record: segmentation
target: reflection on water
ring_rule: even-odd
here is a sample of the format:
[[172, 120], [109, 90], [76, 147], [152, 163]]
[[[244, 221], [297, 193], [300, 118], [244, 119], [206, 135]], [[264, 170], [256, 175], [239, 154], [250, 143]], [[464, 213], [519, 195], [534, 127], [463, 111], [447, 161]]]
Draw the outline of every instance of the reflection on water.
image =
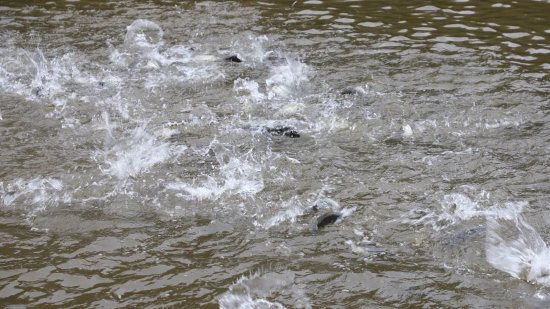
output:
[[[550, 51], [549, 1], [444, 1], [312, 1], [280, 2], [64, 1], [36, 2], [4, 1], [0, 6], [0, 146], [0, 262], [0, 297], [7, 306], [90, 307], [109, 308], [132, 307], [312, 308], [321, 307], [547, 307], [550, 302], [548, 246], [550, 242], [548, 123]], [[319, 216], [336, 211], [340, 218], [315, 232]]]

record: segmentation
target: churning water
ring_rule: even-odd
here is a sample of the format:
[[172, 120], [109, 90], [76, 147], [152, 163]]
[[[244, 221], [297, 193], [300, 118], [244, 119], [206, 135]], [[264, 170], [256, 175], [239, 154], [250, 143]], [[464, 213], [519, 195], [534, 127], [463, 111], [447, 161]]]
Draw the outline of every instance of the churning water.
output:
[[[0, 301], [3, 307], [94, 308], [218, 308], [522, 307], [547, 308], [550, 304], [550, 7], [549, 1], [294, 1], [267, 2], [165, 1], [3, 1], [0, 7]], [[320, 217], [328, 211], [338, 215]]]

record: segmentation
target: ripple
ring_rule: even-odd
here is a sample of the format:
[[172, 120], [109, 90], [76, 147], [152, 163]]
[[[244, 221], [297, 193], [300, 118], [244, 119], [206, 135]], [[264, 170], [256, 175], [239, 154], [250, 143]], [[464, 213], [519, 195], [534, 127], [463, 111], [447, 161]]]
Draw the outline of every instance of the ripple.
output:
[[497, 32], [496, 30], [490, 27], [482, 27], [481, 30], [485, 32]]
[[418, 10], [416, 11], [432, 12], [438, 11], [441, 9], [435, 6], [427, 5], [428, 6], [419, 7], [414, 10]]
[[412, 37], [416, 37], [420, 38], [427, 37], [432, 35], [432, 33], [428, 32], [416, 32], [411, 35]]
[[528, 36], [529, 36], [529, 34], [524, 32], [517, 32], [513, 33], [503, 33], [502, 35], [509, 38], [515, 39], [522, 38]]
[[477, 13], [475, 11], [467, 10], [457, 11], [450, 9], [444, 9], [443, 12], [446, 13], [462, 15], [472, 15]]
[[448, 24], [443, 27], [445, 28], [458, 28], [472, 31], [480, 29], [478, 27], [474, 27], [465, 25], [463, 24]]
[[363, 22], [358, 24], [360, 26], [372, 28], [370, 27], [380, 27], [384, 25], [384, 23], [382, 22]]
[[301, 15], [312, 15], [316, 16], [323, 15], [327, 15], [331, 12], [330, 11], [326, 11], [312, 10], [301, 10], [303, 11], [296, 12], [296, 14]]
[[550, 49], [542, 48], [537, 49], [533, 48], [529, 48], [531, 49], [527, 49], [527, 53], [528, 52], [531, 54], [548, 54], [550, 53]]
[[433, 45], [431, 49], [435, 51], [442, 52], [453, 52], [466, 51], [467, 49], [462, 48], [455, 46], [457, 45], [441, 43], [436, 43], [438, 44]]
[[470, 38], [466, 37], [453, 37], [443, 36], [439, 36], [435, 38], [432, 40], [434, 41], [446, 43], [444, 42], [465, 42], [470, 40]]
[[522, 46], [520, 45], [509, 41], [505, 41], [501, 43], [511, 48], [516, 48]]
[[491, 7], [498, 8], [509, 8], [512, 6], [508, 4], [496, 3], [495, 3], [491, 5]]
[[349, 18], [337, 18], [339, 19], [335, 19], [334, 21], [340, 23], [346, 23], [344, 24], [352, 23], [356, 20], [355, 19]]

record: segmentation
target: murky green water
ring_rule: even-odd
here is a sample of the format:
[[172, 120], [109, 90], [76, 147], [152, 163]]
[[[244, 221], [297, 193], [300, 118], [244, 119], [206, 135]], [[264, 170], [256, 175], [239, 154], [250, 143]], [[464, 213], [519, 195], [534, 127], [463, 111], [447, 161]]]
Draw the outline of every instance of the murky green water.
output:
[[[456, 1], [303, 1], [290, 2], [56, 1], [2, 1], [0, 10], [0, 303], [6, 308], [358, 308], [403, 307], [547, 308], [550, 303], [550, 169], [549, 165], [550, 43], [549, 1]], [[316, 232], [311, 225], [326, 212], [337, 213], [341, 218]], [[236, 55], [242, 63], [223, 60]]]

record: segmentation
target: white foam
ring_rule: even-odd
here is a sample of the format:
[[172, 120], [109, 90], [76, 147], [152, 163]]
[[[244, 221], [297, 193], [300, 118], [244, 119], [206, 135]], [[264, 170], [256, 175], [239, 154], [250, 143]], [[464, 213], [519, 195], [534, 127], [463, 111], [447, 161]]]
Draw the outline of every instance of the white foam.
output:
[[535, 283], [541, 284], [550, 287], [550, 249], [533, 227], [526, 222], [522, 216], [518, 216], [514, 218], [507, 218], [507, 221], [498, 220], [492, 217], [488, 221], [486, 252], [487, 261], [495, 268], [508, 273], [514, 277]]

